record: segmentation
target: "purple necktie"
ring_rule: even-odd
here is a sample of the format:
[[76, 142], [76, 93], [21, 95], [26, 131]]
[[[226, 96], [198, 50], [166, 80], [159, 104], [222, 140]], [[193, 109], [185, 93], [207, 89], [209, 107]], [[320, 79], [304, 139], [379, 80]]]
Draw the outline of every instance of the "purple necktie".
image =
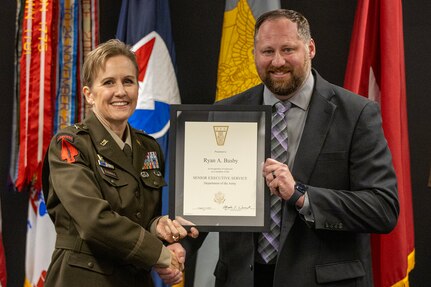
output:
[[[267, 263], [274, 259], [277, 255], [279, 247], [279, 241], [281, 225], [281, 199], [277, 196], [271, 194], [270, 228], [270, 232], [260, 234], [258, 240], [258, 246], [257, 250], [265, 261]], [[276, 111], [272, 113], [271, 146], [271, 157], [282, 163], [287, 163], [288, 157], [287, 151], [288, 141], [286, 118], [285, 116], [287, 111], [291, 106], [291, 102], [282, 102], [280, 101], [275, 104]]]

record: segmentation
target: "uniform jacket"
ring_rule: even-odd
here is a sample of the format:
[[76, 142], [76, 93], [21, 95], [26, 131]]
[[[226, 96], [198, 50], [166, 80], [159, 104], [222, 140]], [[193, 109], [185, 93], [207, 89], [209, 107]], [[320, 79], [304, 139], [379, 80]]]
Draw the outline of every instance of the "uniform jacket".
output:
[[159, 258], [163, 243], [148, 231], [153, 219], [160, 214], [161, 200], [161, 188], [165, 183], [162, 173], [164, 167], [161, 149], [155, 140], [141, 132], [131, 128], [131, 135], [133, 155], [133, 165], [93, 113], [85, 121], [62, 130], [52, 139], [45, 162], [43, 176], [44, 190], [49, 192], [47, 203], [48, 212], [54, 223], [57, 234], [56, 246], [48, 272], [45, 286], [152, 286], [149, 271]]
[[[278, 287], [349, 286], [373, 286], [372, 277], [369, 233], [388, 233], [396, 226], [399, 210], [396, 181], [390, 153], [382, 130], [380, 112], [377, 104], [324, 80], [314, 69], [315, 84], [305, 125], [292, 172], [294, 179], [307, 185], [310, 204], [315, 220], [314, 224], [305, 221], [295, 208], [283, 203], [283, 214], [279, 253], [275, 269], [274, 286]], [[239, 232], [226, 232], [219, 235], [220, 255], [215, 271], [216, 286], [230, 287], [245, 286], [253, 286], [253, 275], [256, 234]], [[263, 85], [259, 85], [240, 94], [217, 103], [228, 105], [263, 105]], [[200, 244], [199, 240], [191, 244]]]

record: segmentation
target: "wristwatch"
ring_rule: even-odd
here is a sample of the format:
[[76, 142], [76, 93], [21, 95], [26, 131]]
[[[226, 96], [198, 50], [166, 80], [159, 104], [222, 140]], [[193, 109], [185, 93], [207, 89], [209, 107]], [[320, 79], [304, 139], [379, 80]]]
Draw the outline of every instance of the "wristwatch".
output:
[[308, 189], [308, 187], [304, 184], [300, 182], [296, 182], [294, 186], [294, 192], [293, 194], [289, 200], [287, 200], [287, 204], [293, 206], [295, 206], [296, 203], [301, 196], [305, 194], [305, 193]]

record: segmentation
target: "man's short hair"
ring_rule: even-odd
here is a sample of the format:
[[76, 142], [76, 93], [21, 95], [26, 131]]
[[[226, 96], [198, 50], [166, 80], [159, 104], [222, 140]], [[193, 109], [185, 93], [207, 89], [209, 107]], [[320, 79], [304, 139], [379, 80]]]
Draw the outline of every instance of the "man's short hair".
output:
[[307, 42], [311, 39], [311, 33], [309, 24], [307, 19], [300, 13], [293, 10], [283, 9], [278, 9], [263, 13], [256, 21], [255, 28], [255, 40], [256, 42], [256, 37], [261, 26], [264, 22], [281, 18], [286, 18], [292, 22], [297, 24], [297, 28], [299, 37]]

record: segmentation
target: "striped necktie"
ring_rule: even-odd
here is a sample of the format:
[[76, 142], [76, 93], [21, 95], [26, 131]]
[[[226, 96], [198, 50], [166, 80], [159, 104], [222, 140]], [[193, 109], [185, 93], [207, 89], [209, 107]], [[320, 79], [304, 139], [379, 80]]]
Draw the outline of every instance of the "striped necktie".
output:
[[[282, 206], [281, 199], [271, 193], [270, 228], [269, 232], [260, 234], [258, 238], [258, 245], [257, 249], [265, 262], [267, 263], [276, 258], [279, 247], [279, 241], [281, 225], [281, 210]], [[283, 102], [279, 101], [274, 105], [276, 110], [272, 115], [271, 144], [271, 157], [276, 160], [283, 163], [287, 163], [288, 157], [287, 151], [288, 141], [286, 118], [286, 113], [291, 106], [291, 102]]]

